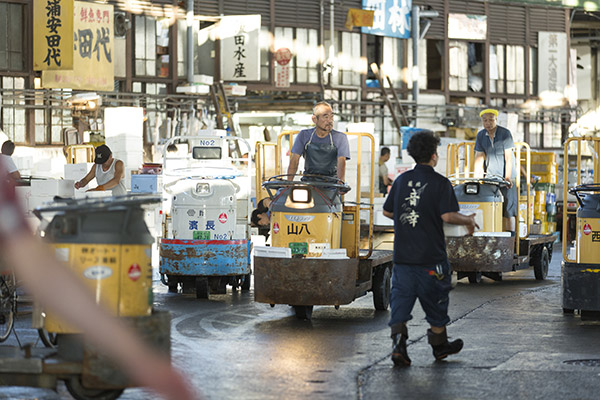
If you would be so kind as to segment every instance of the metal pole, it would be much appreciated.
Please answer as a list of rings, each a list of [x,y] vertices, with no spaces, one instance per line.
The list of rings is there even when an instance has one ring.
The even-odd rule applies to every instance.
[[[335,56],[334,35],[335,37],[334,26],[334,20],[335,16],[334,9],[334,0],[330,0],[330,37],[329,58],[329,62],[331,67],[329,85],[333,85],[334,69],[337,63],[334,62]]]
[[[194,13],[194,0],[187,0],[187,10],[186,14],[187,32],[187,80],[190,85],[194,79],[194,45],[193,41],[194,33],[193,29]]]
[[[419,93],[419,87],[418,83],[419,77],[419,61],[418,63],[419,47],[420,26],[419,22],[420,18],[419,14],[420,10],[419,6],[413,6],[412,11],[411,31],[413,52],[413,65],[411,73],[412,81],[412,92],[413,102],[417,105]]]

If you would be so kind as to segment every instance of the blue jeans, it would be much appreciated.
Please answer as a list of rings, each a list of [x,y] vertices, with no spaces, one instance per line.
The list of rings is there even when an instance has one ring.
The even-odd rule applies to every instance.
[[[430,267],[422,266],[398,264],[394,263],[390,303],[391,307],[391,318],[389,323],[391,327],[398,324],[404,323],[412,319],[411,313],[417,297],[426,315],[426,319],[431,326],[442,327],[449,323],[448,311],[449,295],[451,288],[451,268],[447,260],[442,263]]]

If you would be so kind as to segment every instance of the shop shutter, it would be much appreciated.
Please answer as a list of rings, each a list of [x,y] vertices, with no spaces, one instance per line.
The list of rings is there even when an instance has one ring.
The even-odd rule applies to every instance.
[[[340,30],[349,31],[345,28],[345,24],[348,11],[351,8],[362,9],[362,0],[347,0],[341,1],[337,0],[334,2],[335,26],[335,30]],[[324,23],[325,29],[329,30],[330,18],[330,4],[329,0],[324,0]],[[359,28],[354,28],[358,31]]]
[[[529,10],[529,18],[530,40],[532,45],[537,45],[538,39],[538,32],[542,31],[559,32],[567,32],[566,19],[566,13],[569,10],[553,7],[531,7]]]
[[[220,15],[219,6],[219,0],[194,0],[194,11],[195,15],[217,16]]]
[[[225,15],[236,15],[257,14],[261,14],[261,26],[269,25],[271,21],[270,0],[238,0],[236,1],[223,1],[223,11]]]
[[[319,29],[320,7],[318,1],[286,0],[277,0],[275,3],[275,25],[285,27],[303,27],[315,29]]]
[[[438,12],[439,16],[435,18],[431,19],[431,24],[429,29],[425,37],[428,39],[439,39],[443,40],[445,36],[445,26],[446,20],[444,12],[444,0],[413,0],[413,6],[421,6],[425,9],[430,9]]]
[[[480,1],[467,0],[463,1],[457,0],[450,0],[449,9],[449,13],[458,13],[472,15],[485,15],[485,6],[484,2]]]
[[[489,3],[488,32],[491,44],[526,44],[526,8],[523,6],[516,6],[504,4]]]

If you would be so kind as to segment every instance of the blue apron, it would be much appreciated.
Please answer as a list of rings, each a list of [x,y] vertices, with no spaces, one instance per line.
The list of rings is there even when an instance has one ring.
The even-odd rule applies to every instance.
[[[338,153],[337,148],[333,143],[331,132],[329,133],[330,143],[328,144],[318,144],[312,143],[312,139],[316,131],[316,127],[313,131],[309,140],[305,146],[304,152],[305,164],[305,173],[335,177],[337,176],[337,163]]]

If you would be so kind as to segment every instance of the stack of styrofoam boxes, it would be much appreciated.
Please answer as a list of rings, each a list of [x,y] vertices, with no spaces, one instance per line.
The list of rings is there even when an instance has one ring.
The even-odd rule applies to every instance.
[[[105,141],[107,146],[111,149],[114,158],[123,161],[125,169],[125,184],[128,191],[131,187],[131,172],[139,170],[143,163],[143,109],[139,107],[116,107],[116,108],[105,108]]]
[[[95,163],[79,163],[75,164],[64,164],[64,174],[65,180],[71,180],[75,182],[79,181],[85,177],[91,168],[95,167]],[[77,198],[86,197],[86,191],[97,186],[95,183],[95,179],[94,179],[84,187],[79,189],[74,189],[74,197]]]
[[[374,225],[379,226],[393,226],[393,220],[383,215],[383,206],[387,198],[388,197],[375,197],[374,200]]]
[[[31,194],[29,198],[29,203],[28,207],[29,212],[36,208],[41,206],[45,203],[53,202],[54,196],[67,197],[74,197],[74,180],[58,179],[47,179],[45,180],[31,180]]]

